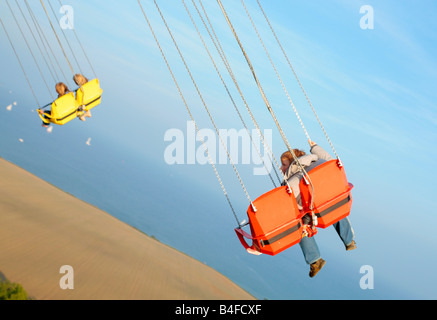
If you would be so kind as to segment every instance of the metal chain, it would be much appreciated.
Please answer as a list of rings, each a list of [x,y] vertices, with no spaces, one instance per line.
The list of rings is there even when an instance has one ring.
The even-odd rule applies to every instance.
[[[309,135],[297,110],[289,94],[275,65],[264,43],[248,10],[244,2],[244,0],[240,0],[252,25],[259,39],[274,70],[289,101],[304,132],[308,140],[311,140]]]
[[[207,52],[222,83],[239,117],[251,141],[259,156],[263,163],[264,167],[269,174],[271,181],[276,189],[276,185],[270,172],[269,171],[265,162],[261,155],[261,154],[253,139],[245,122],[232,96],[213,58],[194,20],[184,0],[182,2],[201,40]]]
[[[44,48],[44,50],[48,59],[53,70],[54,76],[55,74],[56,79],[59,79],[59,76],[56,70],[56,68],[51,58],[46,45],[45,44],[39,28],[38,27],[34,17],[31,11],[27,2],[26,0],[25,2],[25,6],[26,4],[27,11],[33,23],[34,28],[36,31],[36,32],[38,35],[42,48]],[[37,42],[36,39],[35,42]]]
[[[41,35],[44,40],[45,41],[41,40],[41,41],[44,47],[48,47],[51,54],[60,72],[67,83],[69,87],[71,87],[69,81],[60,65],[58,60],[47,38],[34,14],[32,9],[29,4],[27,0],[25,0],[25,3],[28,10],[36,27],[38,33],[41,38]],[[53,62],[50,56],[47,52],[48,57],[52,64],[53,64]],[[59,76],[56,71],[56,68],[54,68],[56,76],[59,78]]]
[[[40,2],[45,12],[52,29],[57,40],[63,53],[66,60],[68,64],[73,75],[75,74],[74,70],[68,58],[61,42],[58,36],[50,18],[47,10],[44,4],[43,0],[40,0]]]
[[[223,147],[227,154],[228,158],[241,185],[245,194],[254,209],[254,206],[245,186],[237,169],[222,138],[210,112],[197,85],[187,64],[178,46],[162,13],[158,5],[155,0],[154,0],[155,6],[156,6],[165,25],[175,46],[184,65],[190,77],[197,92],[208,115],[221,142]]]
[[[243,47],[239,38],[228,16],[226,11],[223,6],[220,0],[217,1],[221,9],[230,28],[233,33],[248,64],[257,85],[264,101],[279,131],[281,136],[289,151],[294,155],[290,144],[283,131],[269,102],[259,81],[252,64],[246,52]]]
[[[52,98],[53,100],[53,96],[52,92],[49,87],[42,71],[39,65],[31,48],[28,42],[20,25],[8,1],[6,0],[6,2],[8,6],[20,32],[32,57],[40,74],[43,81],[48,91]]]
[[[271,107],[269,102],[259,81],[252,64],[238,37],[238,36],[228,16],[226,11],[221,2],[221,0],[217,0],[218,3],[224,15],[227,22],[233,33],[248,64],[254,78],[260,91],[264,101],[280,133],[283,140],[291,154],[295,163],[298,165],[304,176],[308,175],[305,169],[296,156],[277,119],[272,108]],[[309,182],[311,186],[313,190],[313,184],[309,178]]]
[[[51,69],[47,60],[40,46],[32,29],[20,5],[17,0],[15,0],[17,6],[21,14],[34,41],[35,42],[40,53],[50,74],[51,74],[54,83],[55,81],[56,83],[56,79],[54,74]]]
[[[201,0],[199,0],[203,12],[211,30],[210,32],[208,27],[205,22],[201,14],[193,0],[192,0],[193,4],[197,10],[198,14],[204,25],[215,47],[225,66],[235,85],[250,116],[263,145],[269,156],[275,162],[276,166],[279,170],[281,172],[280,166],[275,157],[269,145],[265,140],[260,128],[240,88],[223,49],[213,27],[206,11],[203,5]],[[280,184],[281,180],[276,170],[274,170],[276,176]],[[213,35],[211,35],[212,31]]]
[[[10,43],[16,57],[23,72],[27,82],[30,88],[33,95],[38,106],[39,108],[40,106],[40,104],[33,88],[30,82],[26,72],[20,59],[15,48],[9,35],[3,22],[1,18],[0,17],[0,22],[3,28]]]
[[[75,54],[65,33],[63,28],[60,28],[64,38],[67,44],[74,59],[76,63],[81,74],[83,74],[83,72]],[[50,1],[48,1],[49,6],[54,16],[56,17],[56,14]]]
[[[328,135],[317,114],[305,90],[290,61],[277,36],[271,24],[260,3],[259,0],[257,0],[257,2],[270,28],[282,52],[298,83],[308,102],[321,128],[325,135],[325,136],[333,151],[340,163],[341,163],[340,159]]]
[[[207,147],[203,138],[195,121],[190,109],[181,90],[172,70],[163,51],[147,16],[140,1],[141,0],[137,0],[145,19],[164,60],[168,69],[177,88],[179,94],[189,115],[195,126],[198,135],[201,139],[201,141],[205,149],[206,154],[216,176],[222,190],[225,196],[233,214],[237,224],[241,224],[240,223],[237,216],[225,187],[211,157]]]
[[[98,77],[92,64],[81,42],[77,34],[75,29],[74,28],[72,29],[76,39],[79,44],[84,55],[91,68],[92,71],[95,77],[95,78],[99,78]],[[61,0],[59,0],[59,3],[62,8],[63,5],[61,1]]]

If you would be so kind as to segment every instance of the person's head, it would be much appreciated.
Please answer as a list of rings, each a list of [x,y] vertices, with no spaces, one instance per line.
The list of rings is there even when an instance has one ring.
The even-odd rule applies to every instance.
[[[64,95],[69,92],[69,90],[65,83],[60,82],[56,84],[55,88],[57,93],[58,93],[59,97]]]
[[[285,174],[289,167],[293,162],[294,160],[293,156],[290,151],[285,151],[281,156],[281,162],[282,166],[281,167],[281,171]],[[293,152],[297,159],[298,158],[302,156],[305,155],[305,152],[299,149],[293,149]]]
[[[83,76],[84,75],[79,74],[75,74],[73,77],[74,82],[79,86],[81,86],[88,82],[88,79]]]

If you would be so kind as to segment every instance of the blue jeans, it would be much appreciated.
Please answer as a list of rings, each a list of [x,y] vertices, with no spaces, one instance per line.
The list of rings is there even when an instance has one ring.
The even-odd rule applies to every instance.
[[[316,242],[314,237],[309,238],[305,236],[299,243],[300,246],[307,264],[311,264],[315,262],[321,258],[318,246]],[[345,246],[349,245],[353,241],[354,237],[353,229],[352,228],[349,220],[347,217],[332,225],[338,234]]]

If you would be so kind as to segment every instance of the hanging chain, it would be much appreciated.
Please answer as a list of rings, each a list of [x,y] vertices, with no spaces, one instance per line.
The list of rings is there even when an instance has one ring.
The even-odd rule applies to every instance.
[[[245,186],[237,169],[221,136],[218,129],[208,108],[198,87],[182,54],[167,24],[165,19],[160,10],[158,5],[155,0],[154,0],[155,6],[156,6],[165,25],[177,50],[182,61],[192,81],[195,88],[210,119],[221,142],[223,147],[226,152],[235,173],[242,187],[245,194],[254,209],[254,206]]]
[[[233,33],[248,64],[257,85],[264,101],[276,125],[285,144],[288,149],[293,155],[295,158],[292,148],[285,135],[268,100],[260,83],[254,69],[252,64],[246,52],[243,47],[239,38],[228,16],[226,11],[223,6],[220,0],[217,1],[221,9],[230,28]]]
[[[268,169],[266,164],[258,148],[254,142],[252,137],[246,124],[233,98],[214,60],[197,26],[184,0],[182,2],[201,40],[207,52],[222,83],[227,93],[230,98],[233,105],[251,141],[259,156],[263,163],[265,169],[269,174],[271,181],[276,189],[276,185],[271,174]]]
[[[52,48],[44,33],[29,4],[27,0],[25,0],[25,3],[31,17],[37,30],[40,37],[42,36],[41,43],[42,41],[43,47],[48,47],[51,54],[60,72],[67,83],[69,85],[71,84],[70,83],[59,63],[58,59],[54,53]],[[50,56],[47,52],[48,57],[52,64],[53,64],[53,62]],[[56,75],[59,79],[59,77],[56,71],[56,68],[53,66]]]
[[[199,0],[200,5],[211,30],[211,32],[210,31],[203,18],[194,1],[192,0],[193,4],[197,10],[198,14],[204,25],[215,47],[225,66],[234,83],[247,110],[250,116],[263,145],[265,150],[267,150],[267,153],[275,163],[280,172],[280,166],[277,161],[269,145],[265,140],[260,128],[245,98],[238,83],[227,59],[224,51],[216,34],[206,11],[203,5],[201,0]],[[280,184],[281,180],[276,170],[274,170],[276,176]],[[213,35],[211,35],[212,31]]]
[[[304,89],[302,84],[290,61],[277,36],[271,24],[260,3],[259,0],[257,0],[257,2],[270,28],[282,52],[298,83],[308,102],[325,136],[333,151],[340,163],[341,163],[340,159],[328,135],[317,114],[305,90]]]
[[[63,28],[60,28],[64,38],[67,44],[74,59],[76,63],[81,74],[83,74],[83,72],[75,54],[65,33]],[[49,6],[54,16],[56,17],[56,14],[50,1],[48,1]]]
[[[99,78],[98,77],[92,64],[81,42],[77,34],[75,29],[74,28],[72,29],[76,39],[79,44],[84,55],[91,68],[92,71],[95,77],[95,78]],[[63,6],[61,0],[59,0],[59,3],[61,7]]]
[[[43,0],[40,0],[42,6],[45,12],[52,29],[57,40],[64,55],[68,64],[73,75],[75,74],[74,70],[68,58],[60,40],[53,25],[46,8],[44,4]]]
[[[247,9],[246,4],[245,6],[244,0],[240,0],[252,25],[259,39],[274,70],[288,99],[301,126],[308,140],[311,140],[309,135],[297,110],[283,82],[281,77],[278,72],[276,67],[263,41],[256,27],[250,14]]]
[[[43,81],[52,98],[53,98],[53,96],[52,92],[49,87],[42,71],[39,65],[31,48],[28,42],[20,25],[8,1],[6,0],[6,3],[8,6],[20,32],[32,57],[40,74]]]
[[[228,194],[219,174],[215,165],[211,157],[208,149],[196,123],[189,107],[181,90],[172,70],[157,38],[148,18],[144,10],[140,0],[137,0],[145,19],[164,60],[174,82],[177,88],[178,92],[191,119],[195,126],[198,136],[200,137],[209,161],[217,178],[217,179],[224,194],[230,207],[234,217],[238,224],[240,224],[238,218],[231,202]]]
[[[52,70],[49,65],[47,59],[46,59],[33,31],[28,21],[28,20],[24,14],[23,10],[22,10],[20,5],[18,2],[18,0],[15,0],[17,6],[21,14],[34,41],[35,42],[40,53],[50,74],[51,74],[54,83],[56,80],[55,76],[52,71]]]
[[[308,176],[309,183],[311,184],[311,188],[313,189],[313,185],[305,169],[296,156],[277,119],[264,92],[256,74],[252,64],[238,37],[238,36],[228,16],[226,11],[221,2],[221,0],[217,0],[218,3],[225,17],[228,24],[232,31],[248,64],[254,78],[260,91],[264,101],[280,133],[282,138],[293,158],[295,162],[299,167],[304,176]]]
[[[13,44],[9,35],[4,24],[3,23],[2,19],[0,17],[0,22],[5,32],[13,50],[16,57],[23,72],[27,82],[29,86],[37,104],[40,109],[40,104],[33,88],[30,82],[26,72],[20,59]]]

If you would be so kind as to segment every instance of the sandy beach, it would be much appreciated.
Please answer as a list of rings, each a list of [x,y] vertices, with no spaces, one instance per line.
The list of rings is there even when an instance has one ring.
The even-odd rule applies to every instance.
[[[63,299],[151,299],[160,300],[199,299],[203,300],[254,299],[251,295],[242,289],[218,272],[194,259],[149,237],[105,212],[70,195],[24,170],[0,158],[0,271],[9,281],[20,283],[32,298],[39,300]],[[72,278],[73,289],[62,289],[59,283],[67,283],[63,277],[68,275]],[[61,266],[71,266],[73,272],[60,273]]]

